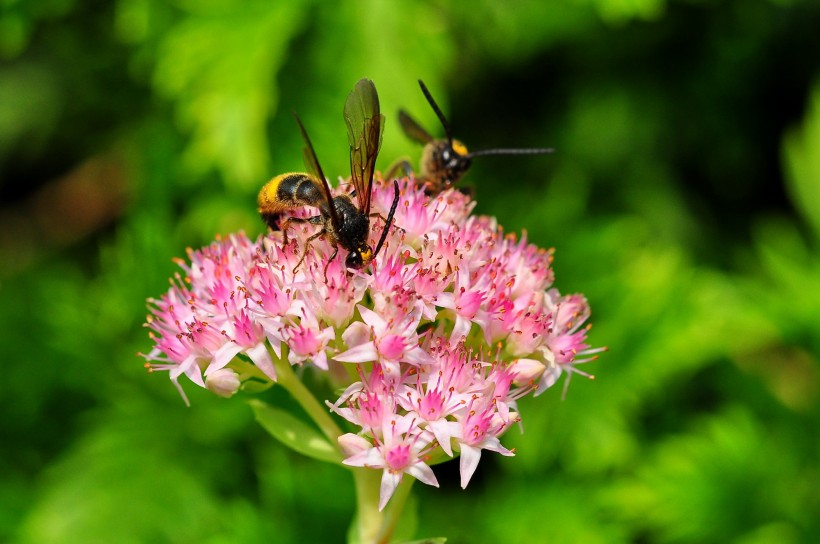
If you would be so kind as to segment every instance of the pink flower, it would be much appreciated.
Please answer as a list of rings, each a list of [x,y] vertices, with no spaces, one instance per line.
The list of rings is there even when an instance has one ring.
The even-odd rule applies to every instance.
[[[361,334],[366,326],[370,329],[372,338],[353,346],[346,351],[335,356],[335,360],[342,362],[362,363],[378,361],[382,364],[386,375],[397,376],[400,371],[400,363],[415,365],[432,362],[432,358],[420,347],[417,329],[421,319],[421,310],[417,307],[407,310],[396,311],[396,318],[386,318],[360,305],[358,309],[363,321],[354,323],[350,326],[347,338],[351,338],[354,333],[361,339],[368,338]]]
[[[430,436],[415,426],[415,421],[408,417],[385,413],[381,427],[383,432],[382,439],[375,439],[373,444],[361,437],[354,435],[343,435],[340,439],[346,445],[346,449],[351,455],[344,460],[343,464],[383,470],[380,492],[379,510],[383,509],[406,473],[424,483],[438,487],[438,483],[432,470],[423,460],[424,456],[429,450]]]
[[[300,364],[308,360],[321,369],[328,370],[327,348],[329,343],[336,338],[333,326],[322,327],[316,315],[308,310],[306,305],[298,304],[298,310],[293,314],[299,317],[299,322],[286,325],[282,334],[284,340],[290,348],[288,358],[291,365]]]
[[[382,251],[365,270],[346,270],[342,247],[334,262],[326,261],[334,250],[328,241],[316,238],[301,264],[306,240],[319,228],[306,222],[290,228],[287,246],[281,232],[270,232],[253,241],[241,234],[218,240],[201,250],[190,251],[165,296],[149,300],[148,324],[154,347],[145,357],[150,370],[166,370],[182,394],[181,376],[224,397],[234,394],[248,377],[276,382],[275,364],[311,365],[327,378],[330,390],[344,391],[335,399],[324,399],[328,407],[356,431],[338,437],[345,464],[383,470],[380,509],[386,505],[405,473],[429,485],[438,485],[428,462],[431,458],[460,455],[461,487],[467,486],[485,449],[510,457],[514,453],[501,444],[502,435],[520,419],[516,401],[526,395],[543,393],[565,372],[587,375],[577,367],[595,359],[602,348],[591,348],[587,340],[589,307],[582,295],[562,295],[553,287],[552,252],[529,244],[524,236],[505,235],[493,217],[471,216],[474,203],[464,194],[449,189],[431,199],[409,179],[400,180],[400,201]],[[393,198],[393,186],[377,180],[373,190],[371,212],[386,217]],[[371,218],[370,244],[374,248],[384,225],[383,218]],[[308,218],[314,210],[298,209],[292,215]]]
[[[485,328],[488,324],[488,315],[486,310],[482,308],[482,304],[487,298],[487,292],[470,282],[470,273],[466,266],[458,270],[453,291],[440,294],[435,299],[437,306],[452,310],[455,315],[455,321],[452,334],[452,339],[457,340],[465,337],[469,334],[471,326],[474,322]]]

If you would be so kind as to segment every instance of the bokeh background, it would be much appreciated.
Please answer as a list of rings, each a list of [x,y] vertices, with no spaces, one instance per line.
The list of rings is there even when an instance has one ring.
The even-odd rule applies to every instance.
[[[415,82],[424,79],[450,118],[455,134],[471,147],[555,146],[553,156],[478,159],[464,183],[474,188],[479,212],[496,215],[508,231],[526,230],[534,243],[556,249],[556,285],[564,292],[586,292],[593,307],[591,342],[611,349],[587,368],[597,380],[574,379],[563,401],[560,386],[521,404],[525,432],[506,435],[515,459],[486,454],[466,493],[458,487],[457,462],[436,467],[442,489],[416,487],[419,536],[449,536],[450,542],[655,543],[806,543],[820,540],[820,2],[793,0],[610,0],[427,2],[293,2],[205,0],[3,1],[0,25],[0,542],[230,543],[342,541],[353,511],[351,480],[345,470],[299,457],[263,433],[242,401],[220,399],[188,385],[192,406],[187,409],[163,373],[147,375],[135,353],[151,349],[143,324],[146,298],[164,293],[177,255],[241,228],[253,237],[264,230],[255,212],[255,193],[276,173],[302,169],[300,143],[290,110],[301,113],[327,173],[349,172],[342,104],[357,78],[375,80],[388,121],[379,167],[421,151],[399,132],[395,110],[405,106],[434,134],[443,134]]]

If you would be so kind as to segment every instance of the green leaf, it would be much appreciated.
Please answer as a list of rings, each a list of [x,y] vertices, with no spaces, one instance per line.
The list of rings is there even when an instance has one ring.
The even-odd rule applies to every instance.
[[[300,453],[318,460],[340,464],[341,457],[337,449],[317,430],[285,411],[271,406],[259,400],[250,400],[249,404],[253,410],[256,420],[261,424],[263,428],[285,445]]]
[[[190,134],[191,140],[184,156],[185,162],[192,171],[202,175],[216,168],[230,184],[252,188],[269,174],[266,120],[278,107],[278,89],[271,84],[287,59],[291,41],[299,34],[308,11],[307,6],[299,2],[277,2],[252,1],[236,11],[219,2],[201,5],[189,11],[162,36],[153,81],[154,88],[174,102],[179,124]]]
[[[820,181],[820,133],[820,84],[815,84],[810,104],[810,109],[801,127],[793,129],[785,136],[783,147],[783,153],[785,161],[787,178],[793,203],[813,229],[815,234],[820,236]]]

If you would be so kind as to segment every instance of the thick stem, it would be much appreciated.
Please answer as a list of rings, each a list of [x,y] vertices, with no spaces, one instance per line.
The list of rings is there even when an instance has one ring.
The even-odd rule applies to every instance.
[[[378,510],[381,478],[382,472],[378,470],[363,468],[354,468],[353,472],[357,501],[357,509],[354,521],[355,526],[351,528],[349,535],[349,544],[376,544],[381,542],[380,538],[383,521],[383,513]]]
[[[387,544],[397,526],[411,489],[414,479],[406,475],[394,493],[385,510],[380,512],[378,508],[379,502],[382,471],[368,468],[353,468],[353,473],[357,499],[357,509],[354,524],[349,533],[348,537],[350,544]],[[329,411],[297,377],[284,352],[281,358],[273,357],[275,367],[277,374],[277,384],[285,388],[313,420],[332,444],[338,449],[338,438],[342,435],[342,431],[332,418]]]
[[[274,357],[274,364],[277,374],[277,384],[285,388],[318,426],[334,447],[338,448],[338,438],[342,435],[342,431],[332,418],[327,407],[322,404],[296,376],[284,353],[281,359]]]
[[[350,529],[349,544],[388,544],[402,516],[403,511],[415,480],[411,477],[405,475],[384,510],[378,511],[382,471],[365,468],[356,468],[353,472],[357,496],[357,511],[355,521],[355,526]]]
[[[416,480],[408,475],[405,475],[387,505],[383,513],[384,517],[382,533],[380,542],[388,543],[402,517],[409,495],[413,485]]]

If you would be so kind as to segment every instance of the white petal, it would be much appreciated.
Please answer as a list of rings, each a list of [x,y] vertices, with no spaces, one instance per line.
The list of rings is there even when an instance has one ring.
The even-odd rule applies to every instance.
[[[355,382],[346,388],[344,392],[340,395],[339,399],[334,403],[335,406],[339,406],[342,404],[355,394],[364,391],[364,386],[361,381],[357,381],[359,382]]]
[[[356,321],[358,322],[351,323],[343,333],[342,339],[347,347],[351,348],[363,344],[369,340],[371,332],[369,327],[364,322]]]
[[[326,371],[328,370],[328,366],[327,355],[325,351],[321,350],[312,360],[313,364],[319,368]]]
[[[242,351],[242,346],[234,342],[228,342],[219,348],[214,354],[212,361],[208,366],[205,372],[206,376],[225,367],[236,355]]]
[[[184,373],[191,381],[204,388],[205,384],[202,377],[202,373],[197,363],[196,355],[190,355],[176,367],[170,370],[170,379],[176,383],[178,377]]]
[[[276,371],[265,342],[262,342],[246,350],[246,354],[263,373],[274,382],[277,380],[277,376]]]
[[[378,359],[378,354],[374,342],[367,342],[367,343],[354,347],[333,357],[334,360],[341,362],[349,362],[356,363],[371,362]]]
[[[441,308],[455,309],[455,299],[453,293],[442,293],[437,295],[435,305]]]
[[[547,366],[538,383],[538,386],[534,395],[536,397],[541,394],[550,387],[556,383],[561,374],[561,369],[559,364],[555,363],[554,356],[551,351],[544,347],[543,349],[545,354],[548,353],[551,358],[552,359],[547,361]]]
[[[405,351],[403,360],[408,363],[417,365],[431,365],[436,363],[436,359],[434,358],[420,346],[415,347]]]
[[[388,470],[384,470],[380,488],[380,494],[379,511],[383,510],[385,506],[391,497],[401,480],[403,473],[400,472],[394,473]]]
[[[440,419],[435,421],[429,422],[429,426],[445,453],[451,457],[453,456],[451,445],[451,441],[453,422],[449,422],[443,419]]]
[[[472,323],[472,321],[457,314],[455,324],[451,335],[451,339],[457,341],[462,338],[465,338],[469,333]]]
[[[461,475],[461,486],[464,490],[468,484],[477,467],[481,454],[481,450],[479,449],[462,443],[461,446],[460,469]]]
[[[342,461],[344,465],[376,468],[384,468],[384,460],[377,448],[373,447],[368,447],[370,448],[354,454]]]
[[[513,456],[515,455],[513,451],[509,450],[502,445],[497,437],[488,437],[480,443],[481,448],[496,452],[506,456]]]
[[[406,472],[420,481],[428,485],[439,487],[437,480],[431,468],[423,462],[419,461],[406,469]]]
[[[356,305],[363,320],[369,327],[373,327],[376,332],[379,333],[383,332],[386,326],[386,321],[377,313],[361,305]]]

